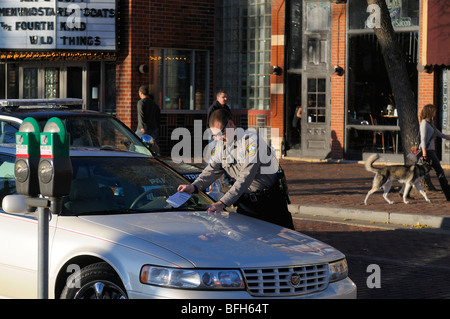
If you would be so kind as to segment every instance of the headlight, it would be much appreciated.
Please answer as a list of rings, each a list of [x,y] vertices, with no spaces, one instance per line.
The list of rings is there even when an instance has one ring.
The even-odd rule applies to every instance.
[[[195,289],[244,289],[244,283],[241,274],[239,270],[232,270],[216,269],[212,270],[208,269],[191,269],[169,268],[146,265],[142,267],[140,275],[141,283],[174,288]]]
[[[344,279],[348,276],[348,267],[345,257],[344,259],[334,262],[330,263],[329,266],[329,281],[330,283]]]

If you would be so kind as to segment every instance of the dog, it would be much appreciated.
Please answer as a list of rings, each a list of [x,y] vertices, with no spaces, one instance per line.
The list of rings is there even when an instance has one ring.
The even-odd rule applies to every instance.
[[[427,196],[426,192],[420,187],[420,182],[431,169],[430,165],[428,163],[409,165],[400,165],[386,166],[382,168],[377,168],[373,167],[373,163],[379,158],[378,154],[374,154],[369,157],[365,164],[365,169],[370,172],[375,173],[372,187],[369,191],[364,201],[366,206],[370,196],[379,189],[384,188],[383,197],[389,204],[395,203],[388,198],[388,194],[392,185],[393,181],[397,180],[401,183],[405,184],[405,188],[403,194],[403,203],[408,204],[407,196],[412,187],[415,187],[422,195],[429,204],[431,201]]]

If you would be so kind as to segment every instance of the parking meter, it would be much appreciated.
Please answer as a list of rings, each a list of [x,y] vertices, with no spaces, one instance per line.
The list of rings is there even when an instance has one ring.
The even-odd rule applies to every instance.
[[[38,175],[38,167],[40,159],[40,145],[39,141],[40,135],[40,129],[38,123],[34,118],[28,117],[23,122],[19,128],[19,131],[15,133],[16,143],[16,157],[14,170],[17,193],[27,196],[36,196],[40,193]]]
[[[69,155],[69,137],[64,124],[59,118],[54,117],[49,119],[40,135],[40,159],[38,169],[39,184],[41,194],[50,197],[60,197],[69,195],[72,177],[72,167]]]

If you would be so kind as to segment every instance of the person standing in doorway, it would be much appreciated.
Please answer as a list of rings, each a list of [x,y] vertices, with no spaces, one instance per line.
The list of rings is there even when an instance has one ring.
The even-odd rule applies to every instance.
[[[160,109],[154,100],[154,97],[149,93],[149,89],[146,85],[142,85],[139,89],[139,95],[140,99],[137,104],[138,124],[136,133],[140,138],[144,134],[150,135],[154,139],[157,145],[159,142],[159,133],[160,113]]]

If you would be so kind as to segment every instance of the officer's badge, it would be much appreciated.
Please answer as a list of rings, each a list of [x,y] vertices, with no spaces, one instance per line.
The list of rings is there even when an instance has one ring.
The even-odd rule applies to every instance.
[[[248,145],[246,149],[246,154],[247,152],[248,156],[254,156],[256,154],[258,147],[257,143],[253,143],[253,144]]]

